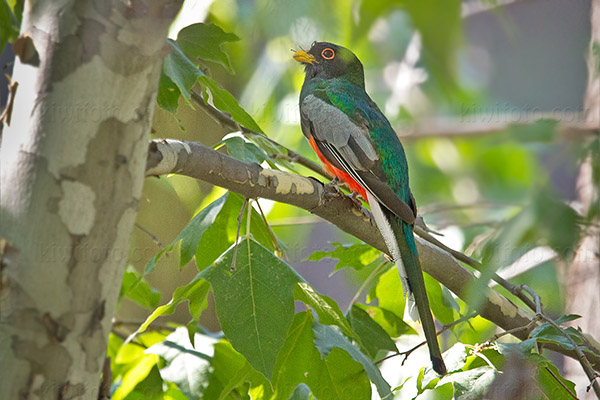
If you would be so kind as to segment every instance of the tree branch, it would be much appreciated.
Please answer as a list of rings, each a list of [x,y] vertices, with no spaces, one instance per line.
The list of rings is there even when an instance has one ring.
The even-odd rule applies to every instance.
[[[359,210],[350,197],[342,194],[314,179],[275,170],[265,169],[255,163],[246,163],[232,158],[199,143],[164,139],[150,142],[146,172],[147,176],[156,176],[175,173],[199,179],[241,194],[247,197],[260,197],[297,206],[306,210],[334,224],[344,231],[387,253],[385,244],[367,209],[363,208]],[[468,300],[468,291],[476,280],[472,273],[447,251],[419,237],[416,237],[421,264],[424,270],[458,296],[464,300]],[[482,304],[477,310],[480,315],[506,330],[518,328],[528,325],[533,316],[494,290],[487,289],[483,297]],[[578,357],[576,353],[549,343],[548,348],[574,358]],[[531,329],[516,331],[515,336],[523,340],[527,338]],[[590,361],[596,369],[600,368],[600,356],[589,356]]]

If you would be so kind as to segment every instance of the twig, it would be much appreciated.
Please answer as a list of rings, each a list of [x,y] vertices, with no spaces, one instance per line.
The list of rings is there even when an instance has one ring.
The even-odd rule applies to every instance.
[[[385,357],[375,362],[375,364],[379,364],[386,360],[397,356],[404,355],[404,358],[401,365],[404,365],[407,359],[414,351],[423,346],[427,343],[427,341],[423,341],[416,345],[407,351],[395,353]],[[460,318],[450,323],[443,326],[436,333],[438,336],[449,329],[460,323],[465,322],[474,317],[478,315],[476,312],[469,315]]]
[[[112,378],[112,374],[110,361],[110,357],[106,357],[103,365],[102,372],[102,377],[99,388],[97,400],[101,400],[110,399],[110,393]]]
[[[239,214],[237,219],[238,223],[235,243],[233,255],[232,260],[232,264],[230,270],[231,274],[235,271],[235,267],[236,265],[238,248],[240,233],[241,225],[244,212],[249,201],[249,199],[245,198],[241,208],[241,210]]]
[[[135,226],[143,232],[147,234],[160,249],[163,249],[164,247],[160,240],[159,241],[158,237],[153,234],[148,230],[143,227],[138,223],[136,221]]]
[[[200,93],[196,90],[192,90],[191,95],[192,100],[197,104],[220,125],[231,129],[238,130],[244,134],[248,134],[259,135],[273,144],[279,146],[287,151],[287,156],[290,161],[297,163],[329,179],[334,179],[331,175],[327,173],[321,165],[284,146],[265,135],[242,126],[233,119],[221,111],[211,105],[206,103]]]
[[[283,254],[282,250],[279,245],[279,243],[275,234],[273,231],[271,226],[267,220],[265,213],[263,211],[259,201],[254,201],[257,206],[259,210],[259,212],[265,225],[267,229],[275,250],[275,252],[283,256]]]

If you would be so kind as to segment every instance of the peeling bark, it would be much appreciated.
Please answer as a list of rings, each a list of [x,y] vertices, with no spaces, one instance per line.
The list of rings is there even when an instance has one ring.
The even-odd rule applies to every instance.
[[[17,60],[12,80],[20,86],[15,96],[10,124],[5,127],[2,140],[0,181],[2,262],[0,270],[0,358],[4,367],[0,379],[0,399],[31,398],[60,399],[97,398],[109,331],[128,250],[129,239],[142,189],[148,138],[168,26],[181,6],[180,0],[116,1],[39,1],[26,3],[20,37],[16,44]]]

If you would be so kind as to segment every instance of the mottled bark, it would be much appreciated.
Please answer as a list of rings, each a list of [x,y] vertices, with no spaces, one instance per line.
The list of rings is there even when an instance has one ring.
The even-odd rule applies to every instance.
[[[20,37],[13,47],[17,58],[12,79],[18,84],[11,115],[2,137],[0,186],[1,212],[0,251],[2,255],[0,289],[0,357],[2,364],[0,399],[40,398],[47,399],[96,398],[113,314],[128,251],[129,240],[143,183],[148,139],[168,27],[180,7],[180,0],[86,1],[41,0],[26,2]]]

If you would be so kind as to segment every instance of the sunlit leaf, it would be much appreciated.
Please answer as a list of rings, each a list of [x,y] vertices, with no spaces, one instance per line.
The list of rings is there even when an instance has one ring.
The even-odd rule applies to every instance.
[[[210,91],[210,97],[215,107],[224,112],[228,113],[237,122],[243,126],[256,132],[262,132],[262,130],[254,120],[239,104],[236,98],[228,91],[224,89],[212,78],[205,76],[201,76],[199,80],[204,89],[204,98],[207,102],[209,98],[206,88]]]
[[[224,32],[221,28],[213,24],[199,23],[195,23],[184,28],[178,33],[177,42],[183,51],[190,56],[204,60],[216,62],[227,68],[230,72],[234,72],[228,54],[222,50],[223,43],[239,41],[239,38],[233,33]]]
[[[376,296],[379,302],[379,307],[392,312],[401,319],[404,314],[405,302],[406,300],[403,294],[402,284],[397,269],[393,267],[383,274],[380,277],[375,289]]]
[[[455,320],[455,314],[450,304],[448,304],[448,297],[444,295],[442,288],[440,283],[427,274],[424,274],[425,285],[430,307],[433,314],[442,324],[449,324]]]
[[[339,260],[335,268],[336,271],[346,267],[350,267],[359,270],[375,260],[381,253],[368,244],[362,244],[344,245],[338,242],[332,242],[331,245],[335,248],[329,251],[317,251],[312,253],[307,259],[311,261],[319,261],[325,258],[331,258]]]
[[[155,354],[165,360],[166,364],[160,368],[160,374],[165,381],[172,382],[190,399],[197,399],[202,398],[203,390],[207,384],[212,360],[211,354],[206,354],[195,348],[189,341],[186,328],[179,328],[171,334],[162,342],[154,345],[145,351],[148,354]],[[209,342],[215,340],[205,337]]]
[[[135,366],[128,371],[124,376],[119,386],[115,391],[111,399],[120,400],[124,399],[127,395],[133,391],[136,386],[148,376],[153,367],[155,367],[157,362],[157,356],[153,354],[147,354],[139,359]]]
[[[266,160],[269,160],[269,156],[261,149],[253,143],[245,141],[242,137],[234,136],[223,140],[227,147],[227,151],[230,156],[244,162],[255,162],[259,164]]]

